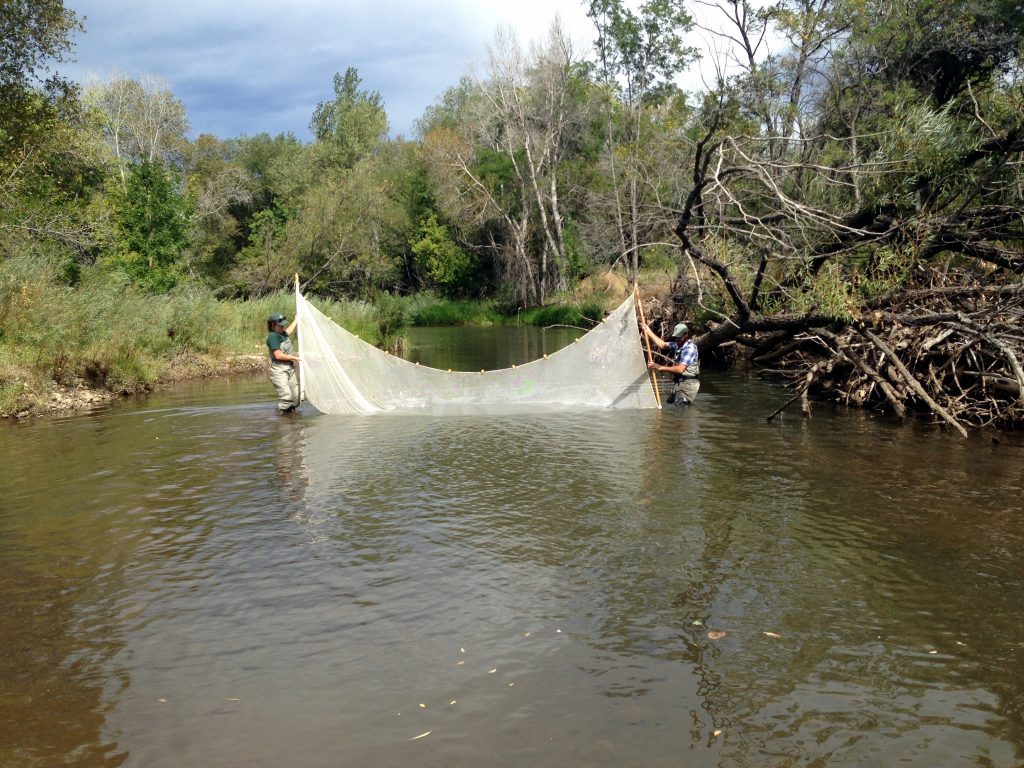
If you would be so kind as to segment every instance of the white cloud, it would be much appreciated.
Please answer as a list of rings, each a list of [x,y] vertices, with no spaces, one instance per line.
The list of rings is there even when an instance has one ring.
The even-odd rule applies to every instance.
[[[85,20],[86,32],[75,37],[76,62],[59,66],[59,71],[82,82],[90,72],[103,78],[116,69],[135,77],[150,73],[165,78],[186,107],[194,134],[206,132],[225,137],[290,131],[303,138],[316,102],[331,98],[333,74],[356,66],[366,88],[381,92],[395,133],[409,134],[416,118],[475,63],[482,64],[498,24],[514,27],[523,43],[543,37],[557,12],[582,50],[590,45],[592,34],[582,3],[577,0],[443,0],[431,4],[384,0],[338,3],[334,0],[310,0],[288,3],[179,0],[173,4],[125,3],[112,0],[67,0],[67,6]]]

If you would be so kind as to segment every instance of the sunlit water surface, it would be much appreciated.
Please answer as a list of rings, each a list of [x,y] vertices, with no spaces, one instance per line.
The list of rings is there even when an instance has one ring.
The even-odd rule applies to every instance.
[[[296,417],[276,417],[270,385],[261,377],[197,383],[85,415],[0,425],[4,491],[0,500],[0,766],[290,767],[353,766],[1018,766],[1024,762],[1024,449],[1019,440],[969,439],[820,405],[809,422],[792,415],[765,420],[789,396],[770,385],[738,375],[708,375],[694,407],[656,412],[575,411],[499,417],[327,417],[306,406]],[[416,359],[470,369],[529,360],[560,344],[527,332],[494,330],[422,334]]]

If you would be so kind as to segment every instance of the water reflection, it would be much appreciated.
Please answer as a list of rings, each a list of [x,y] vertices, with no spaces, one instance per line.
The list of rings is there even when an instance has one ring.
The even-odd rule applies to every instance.
[[[265,380],[198,387],[85,418],[45,421],[0,430],[0,452],[9,480],[0,512],[0,764],[109,766],[536,765],[650,766],[1017,765],[1024,756],[1022,593],[1024,589],[1024,455],[1020,446],[888,426],[865,416],[819,409],[814,419],[765,422],[779,396],[760,382],[709,376],[696,407],[660,413],[575,412],[491,417],[370,416],[277,418]]]

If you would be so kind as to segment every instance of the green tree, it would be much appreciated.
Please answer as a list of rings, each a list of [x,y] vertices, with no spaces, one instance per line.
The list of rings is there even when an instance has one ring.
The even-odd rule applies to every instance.
[[[883,78],[891,83],[905,80],[932,97],[934,103],[941,106],[965,91],[971,85],[983,83],[991,77],[1006,74],[1019,58],[1021,41],[1024,36],[1024,6],[1017,0],[905,0],[872,8],[876,3],[869,3],[869,13],[876,22],[872,35]]]
[[[307,187],[315,181],[316,175],[306,159],[310,149],[290,133],[283,133],[273,137],[266,133],[261,133],[254,136],[231,140],[227,156],[247,171],[255,183],[252,206],[254,211],[272,207],[277,205],[286,207],[298,199]]]
[[[4,0],[0,5],[0,152],[8,152],[17,147],[39,122],[48,118],[47,113],[76,93],[73,85],[55,74],[43,80],[52,62],[63,61],[71,49],[70,35],[83,29],[75,14],[65,8],[61,0]],[[49,96],[49,104],[41,104],[32,94],[41,87]]]
[[[220,281],[233,265],[238,250],[245,245],[240,219],[249,215],[254,197],[255,181],[246,169],[230,158],[228,144],[209,134],[201,134],[195,141],[187,144],[184,151],[185,169],[185,192],[191,212],[191,248],[189,268],[210,281]]]
[[[321,102],[316,107],[310,123],[310,129],[323,152],[323,160],[326,165],[344,169],[352,168],[358,161],[376,149],[384,139],[388,130],[388,122],[382,99],[377,91],[360,90],[361,80],[355,67],[349,67],[343,76],[336,73],[333,80],[334,96],[333,100]]]
[[[237,261],[231,273],[231,279],[238,294],[259,297],[287,285],[290,276],[300,269],[298,258],[283,258],[279,251],[288,218],[280,208],[264,208],[254,213],[248,224],[249,229],[248,242],[238,255]]]
[[[95,242],[95,224],[83,212],[100,179],[98,154],[91,141],[90,128],[79,107],[76,85],[49,71],[52,63],[63,61],[71,49],[71,35],[82,28],[75,15],[58,0],[5,0],[0,3],[0,254],[10,255],[53,242],[82,261],[90,259]]]
[[[165,292],[176,284],[181,276],[178,265],[189,244],[188,229],[189,208],[185,198],[177,191],[177,180],[171,170],[158,164],[144,161],[130,169],[125,189],[116,206],[118,245],[117,254],[111,259],[112,265],[123,269],[134,282],[155,293]]]
[[[298,270],[311,288],[325,295],[367,298],[382,290],[397,290],[404,276],[402,252],[395,243],[407,229],[407,209],[399,199],[387,164],[378,156],[368,156],[345,173],[331,174],[304,192],[294,215],[287,222],[279,245],[278,256],[294,270]]]
[[[450,236],[446,227],[438,221],[437,217],[432,211],[420,222],[417,232],[418,238],[412,245],[412,251],[418,263],[432,285],[449,297],[464,295],[470,291],[478,271],[478,265],[473,255],[462,249]]]

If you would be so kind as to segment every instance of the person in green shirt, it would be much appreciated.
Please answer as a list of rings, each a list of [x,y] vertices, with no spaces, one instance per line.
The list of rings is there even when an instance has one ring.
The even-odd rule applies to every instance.
[[[267,345],[270,356],[269,378],[278,395],[277,409],[279,414],[286,414],[295,411],[301,401],[296,367],[300,362],[300,358],[293,354],[291,336],[297,324],[295,319],[285,328],[286,316],[279,313],[274,313],[269,316],[267,323],[268,330]]]

